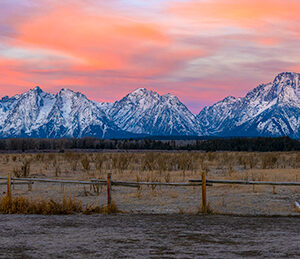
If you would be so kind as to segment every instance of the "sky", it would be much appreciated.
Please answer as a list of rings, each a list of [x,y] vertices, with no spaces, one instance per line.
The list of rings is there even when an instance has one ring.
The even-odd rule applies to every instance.
[[[192,112],[197,113],[206,105],[210,105],[230,95],[238,97],[244,95],[259,84],[272,81],[278,73],[287,71],[300,72],[300,0],[135,0],[0,0],[0,96],[9,96],[26,91],[38,85],[45,91],[55,93],[62,88],[67,88],[84,93],[89,98],[96,101],[115,101],[132,91],[141,87],[156,91],[161,94],[170,93],[176,95]]]

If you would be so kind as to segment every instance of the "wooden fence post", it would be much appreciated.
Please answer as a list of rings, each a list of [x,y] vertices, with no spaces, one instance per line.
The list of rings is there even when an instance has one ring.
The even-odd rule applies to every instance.
[[[206,193],[206,174],[203,170],[202,173],[202,213],[207,213],[207,208]]]
[[[107,207],[110,208],[111,206],[111,173],[108,173],[107,176]]]
[[[28,185],[28,191],[32,191],[32,184],[31,181]]]
[[[9,200],[10,203],[12,199],[11,188],[11,176],[9,173],[7,176],[7,196]]]

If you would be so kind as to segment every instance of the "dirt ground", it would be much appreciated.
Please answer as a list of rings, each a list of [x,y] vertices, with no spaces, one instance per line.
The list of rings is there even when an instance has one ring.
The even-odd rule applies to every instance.
[[[61,216],[53,215],[0,215],[0,227],[1,231],[0,240],[0,258],[300,258],[300,243],[299,230],[300,218],[282,217],[245,217],[210,215],[162,214],[158,215],[154,214],[141,215],[133,214],[119,214],[117,215],[65,215]]]
[[[58,179],[74,179],[78,180],[99,179],[105,179],[108,172],[112,172],[112,180],[164,182],[186,182],[190,179],[201,179],[201,171],[207,171],[207,179],[233,179],[267,181],[295,181],[300,182],[300,152],[274,153],[220,152],[211,153],[191,152],[162,153],[158,152],[118,153],[91,153],[68,152],[62,153],[8,154],[0,154],[0,176],[6,177],[9,172],[14,177],[32,177]],[[215,184],[207,189],[208,208],[211,213],[247,215],[300,215],[294,205],[295,201],[300,201],[300,187],[270,186],[225,185]],[[140,189],[114,186],[112,190],[112,197],[118,208],[126,212],[135,213],[196,213],[201,211],[201,187],[165,187],[144,186]],[[92,186],[43,183],[35,183],[30,190],[27,185],[17,185],[13,187],[13,196],[21,195],[33,199],[51,199],[58,200],[64,197],[70,197],[78,199],[84,204],[104,205],[106,201],[106,186],[101,186],[98,191]],[[0,185],[1,195],[5,195],[6,185]]]

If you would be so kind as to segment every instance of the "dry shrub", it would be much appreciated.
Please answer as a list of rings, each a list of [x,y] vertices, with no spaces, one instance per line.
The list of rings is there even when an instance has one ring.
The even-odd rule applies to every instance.
[[[47,158],[45,158],[49,161],[54,160],[56,158],[56,154],[52,153],[48,153],[50,154],[47,154]]]
[[[45,156],[43,153],[39,153],[37,154],[36,154],[34,159],[37,161],[43,161]]]
[[[166,183],[169,183],[171,178],[169,171],[167,174],[166,172],[166,175],[164,177]]]
[[[20,168],[14,167],[13,169],[13,173],[14,177],[18,177],[18,178],[22,176],[22,172]]]
[[[101,207],[97,206],[89,205],[84,208],[83,207],[81,202],[77,200],[71,198],[67,199],[63,198],[62,202],[56,201],[51,199],[47,201],[45,200],[30,200],[21,196],[10,199],[8,196],[5,196],[0,199],[0,213],[5,214],[35,214],[52,215],[69,214],[82,213],[86,214],[99,213],[108,214],[121,212],[117,207],[115,203],[112,203],[110,207],[105,206]]]
[[[101,208],[100,209],[99,213],[106,214],[121,213],[122,211],[118,209],[117,205],[113,202],[112,202],[110,206],[104,206]]]
[[[296,155],[295,161],[296,163],[296,168],[300,167],[300,153],[299,151]]]
[[[77,157],[76,156],[74,152],[72,152],[68,151],[70,152],[65,152],[64,155],[65,159],[69,161],[72,160],[73,160]]]
[[[208,203],[206,207],[206,214],[212,215],[221,214],[219,213],[218,212],[213,210],[209,203]],[[204,213],[202,209],[202,206],[198,206],[196,210],[196,214],[202,214]]]
[[[77,170],[78,160],[80,159],[81,155],[81,154],[74,152],[67,152],[63,154],[65,160],[68,161],[73,171],[76,171]]]
[[[10,200],[8,196],[6,196],[0,199],[0,213],[7,214],[41,214],[45,215],[52,214],[69,214],[78,213],[82,212],[82,206],[80,201],[74,200],[70,198],[67,200],[64,198],[62,202],[55,201],[51,199],[51,200],[47,201],[43,200],[30,200],[21,196],[15,197]]]
[[[73,171],[76,171],[77,169],[78,160],[74,160],[69,163],[71,163],[71,167]]]
[[[5,162],[8,163],[9,163],[10,159],[10,157],[11,156],[7,155],[5,157]]]
[[[277,160],[278,162],[278,158],[276,154],[269,153],[262,155],[262,169],[272,168],[276,168],[275,167],[276,164],[278,168]]]
[[[28,177],[30,173],[30,165],[31,161],[30,160],[26,160],[22,163],[24,164],[22,165],[21,169],[23,173],[22,177],[23,176],[24,177]]]
[[[85,171],[89,171],[90,169],[90,161],[87,156],[84,156],[81,160],[81,162],[82,166]]]
[[[95,164],[96,170],[98,170],[101,175],[102,168],[104,163],[106,159],[106,156],[104,156],[100,154],[96,156],[96,160]]]
[[[28,177],[30,173],[30,165],[31,161],[29,160],[25,160],[20,168],[16,168],[16,167],[13,169],[13,173],[15,177]]]
[[[57,159],[55,159],[57,158],[53,159],[52,165],[54,166],[52,167],[56,167],[57,163]]]
[[[55,175],[56,177],[60,176],[61,172],[61,170],[59,165],[56,165],[55,168]]]

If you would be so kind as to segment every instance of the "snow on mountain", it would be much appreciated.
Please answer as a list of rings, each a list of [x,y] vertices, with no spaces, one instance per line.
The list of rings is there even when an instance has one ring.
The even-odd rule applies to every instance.
[[[0,119],[1,123],[0,134],[1,137],[45,137],[49,138],[64,137],[72,137],[93,136],[105,138],[126,136],[126,133],[117,127],[114,123],[109,120],[99,104],[89,100],[82,94],[78,92],[76,93],[67,89],[63,89],[55,95],[47,93],[36,87],[21,95],[10,98],[6,97],[2,98],[0,102]]]
[[[1,117],[1,132],[3,137],[16,136],[31,135],[32,128],[44,123],[50,110],[50,109],[54,102],[54,95],[43,92],[38,86],[21,95],[18,95],[11,98],[6,98],[6,100],[1,99],[1,105],[7,108],[2,110],[4,112]]]
[[[198,135],[199,131],[195,117],[188,109],[176,96],[170,94],[160,95],[156,92],[150,91],[144,88],[140,88],[127,95],[122,99],[114,103],[109,111],[110,117],[120,128],[127,131],[136,133],[154,135]]]
[[[16,104],[16,100],[21,96],[17,95],[16,95],[10,98],[7,96],[3,97],[0,101],[0,127],[1,129],[4,124],[4,120],[5,121],[10,110],[12,110],[15,104]]]
[[[82,94],[78,92],[76,93],[68,89],[62,89],[55,97],[55,101],[47,118],[47,122],[40,129],[50,137],[59,137],[63,136],[67,137],[71,136],[73,137],[94,136],[103,138],[106,137],[112,137],[121,132],[121,130],[108,119],[106,115],[95,102],[89,100]]]
[[[156,92],[141,88],[130,93],[120,100],[113,103],[99,103],[88,99],[83,94],[67,89],[62,89],[56,95],[44,92],[41,88],[37,87],[22,94],[11,97],[3,97],[0,101],[0,137],[35,137],[52,138],[93,136],[103,138],[117,138],[154,135],[185,135],[226,136],[281,136],[286,135],[296,138],[300,138],[300,74],[287,72],[277,75],[273,82],[260,85],[251,91],[243,98],[237,98],[230,96],[212,106],[206,107],[196,116],[190,112],[186,106],[175,96],[170,94],[160,95]]]
[[[286,135],[300,139],[300,74],[286,72],[277,75],[272,83],[263,84],[251,91],[243,98],[238,98],[228,97],[221,101],[209,107],[205,107],[197,116],[197,118],[205,135],[226,136],[281,136]]]

